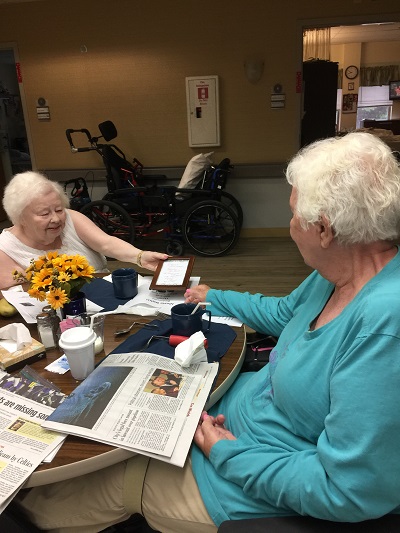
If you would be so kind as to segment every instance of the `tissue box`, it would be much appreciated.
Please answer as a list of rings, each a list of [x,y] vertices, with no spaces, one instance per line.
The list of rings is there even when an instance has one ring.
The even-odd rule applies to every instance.
[[[24,347],[23,349],[12,352],[10,352],[0,345],[0,369],[10,372],[21,368],[27,364],[33,363],[41,359],[46,357],[45,347],[46,346],[32,338],[32,343]]]

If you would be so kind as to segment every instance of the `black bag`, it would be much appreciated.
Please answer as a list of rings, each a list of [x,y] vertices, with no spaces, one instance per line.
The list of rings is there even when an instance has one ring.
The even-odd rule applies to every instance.
[[[256,332],[247,334],[246,349],[245,358],[240,372],[254,372],[259,370],[266,365],[269,361],[270,352],[277,343],[277,339],[270,335],[269,335]]]

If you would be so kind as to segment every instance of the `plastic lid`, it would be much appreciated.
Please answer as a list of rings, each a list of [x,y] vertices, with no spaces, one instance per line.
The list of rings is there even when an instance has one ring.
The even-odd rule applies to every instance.
[[[60,338],[59,344],[61,348],[77,348],[86,346],[94,342],[96,338],[95,332],[88,327],[75,327],[67,330],[63,332]]]

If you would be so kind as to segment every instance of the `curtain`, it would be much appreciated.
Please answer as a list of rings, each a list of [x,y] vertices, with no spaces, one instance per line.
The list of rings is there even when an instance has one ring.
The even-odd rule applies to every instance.
[[[317,28],[315,29],[304,30],[303,35],[303,61],[307,61],[313,59],[326,60],[330,60],[330,35],[331,33],[330,28]]]
[[[394,81],[399,79],[399,74],[400,70],[398,65],[386,65],[388,66],[362,67],[360,69],[360,86],[368,87],[369,86],[374,86],[389,85],[389,81]]]
[[[343,81],[343,69],[339,69],[338,72],[338,82],[337,89],[342,89]]]

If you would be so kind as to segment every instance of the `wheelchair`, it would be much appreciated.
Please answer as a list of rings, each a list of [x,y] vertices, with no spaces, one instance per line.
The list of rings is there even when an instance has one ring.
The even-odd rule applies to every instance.
[[[106,233],[132,243],[147,237],[163,236],[166,240],[166,253],[174,256],[183,255],[185,246],[189,247],[190,251],[202,256],[220,256],[226,254],[237,244],[243,221],[243,213],[240,204],[235,197],[225,191],[226,181],[232,167],[228,158],[224,159],[220,164],[206,169],[195,188],[181,188],[157,183],[166,180],[166,176],[158,174],[145,174],[143,165],[135,157],[131,163],[127,160],[124,153],[114,144],[109,143],[117,137],[116,126],[110,121],[99,123],[100,136],[92,136],[88,129],[66,129],[66,136],[73,153],[95,151],[102,157],[106,172],[107,192],[101,200],[89,201],[86,183],[83,178],[66,182],[65,187],[73,182],[71,208],[78,210],[89,218]],[[90,146],[76,147],[72,139],[84,135]],[[83,193],[84,198],[78,196]]]

